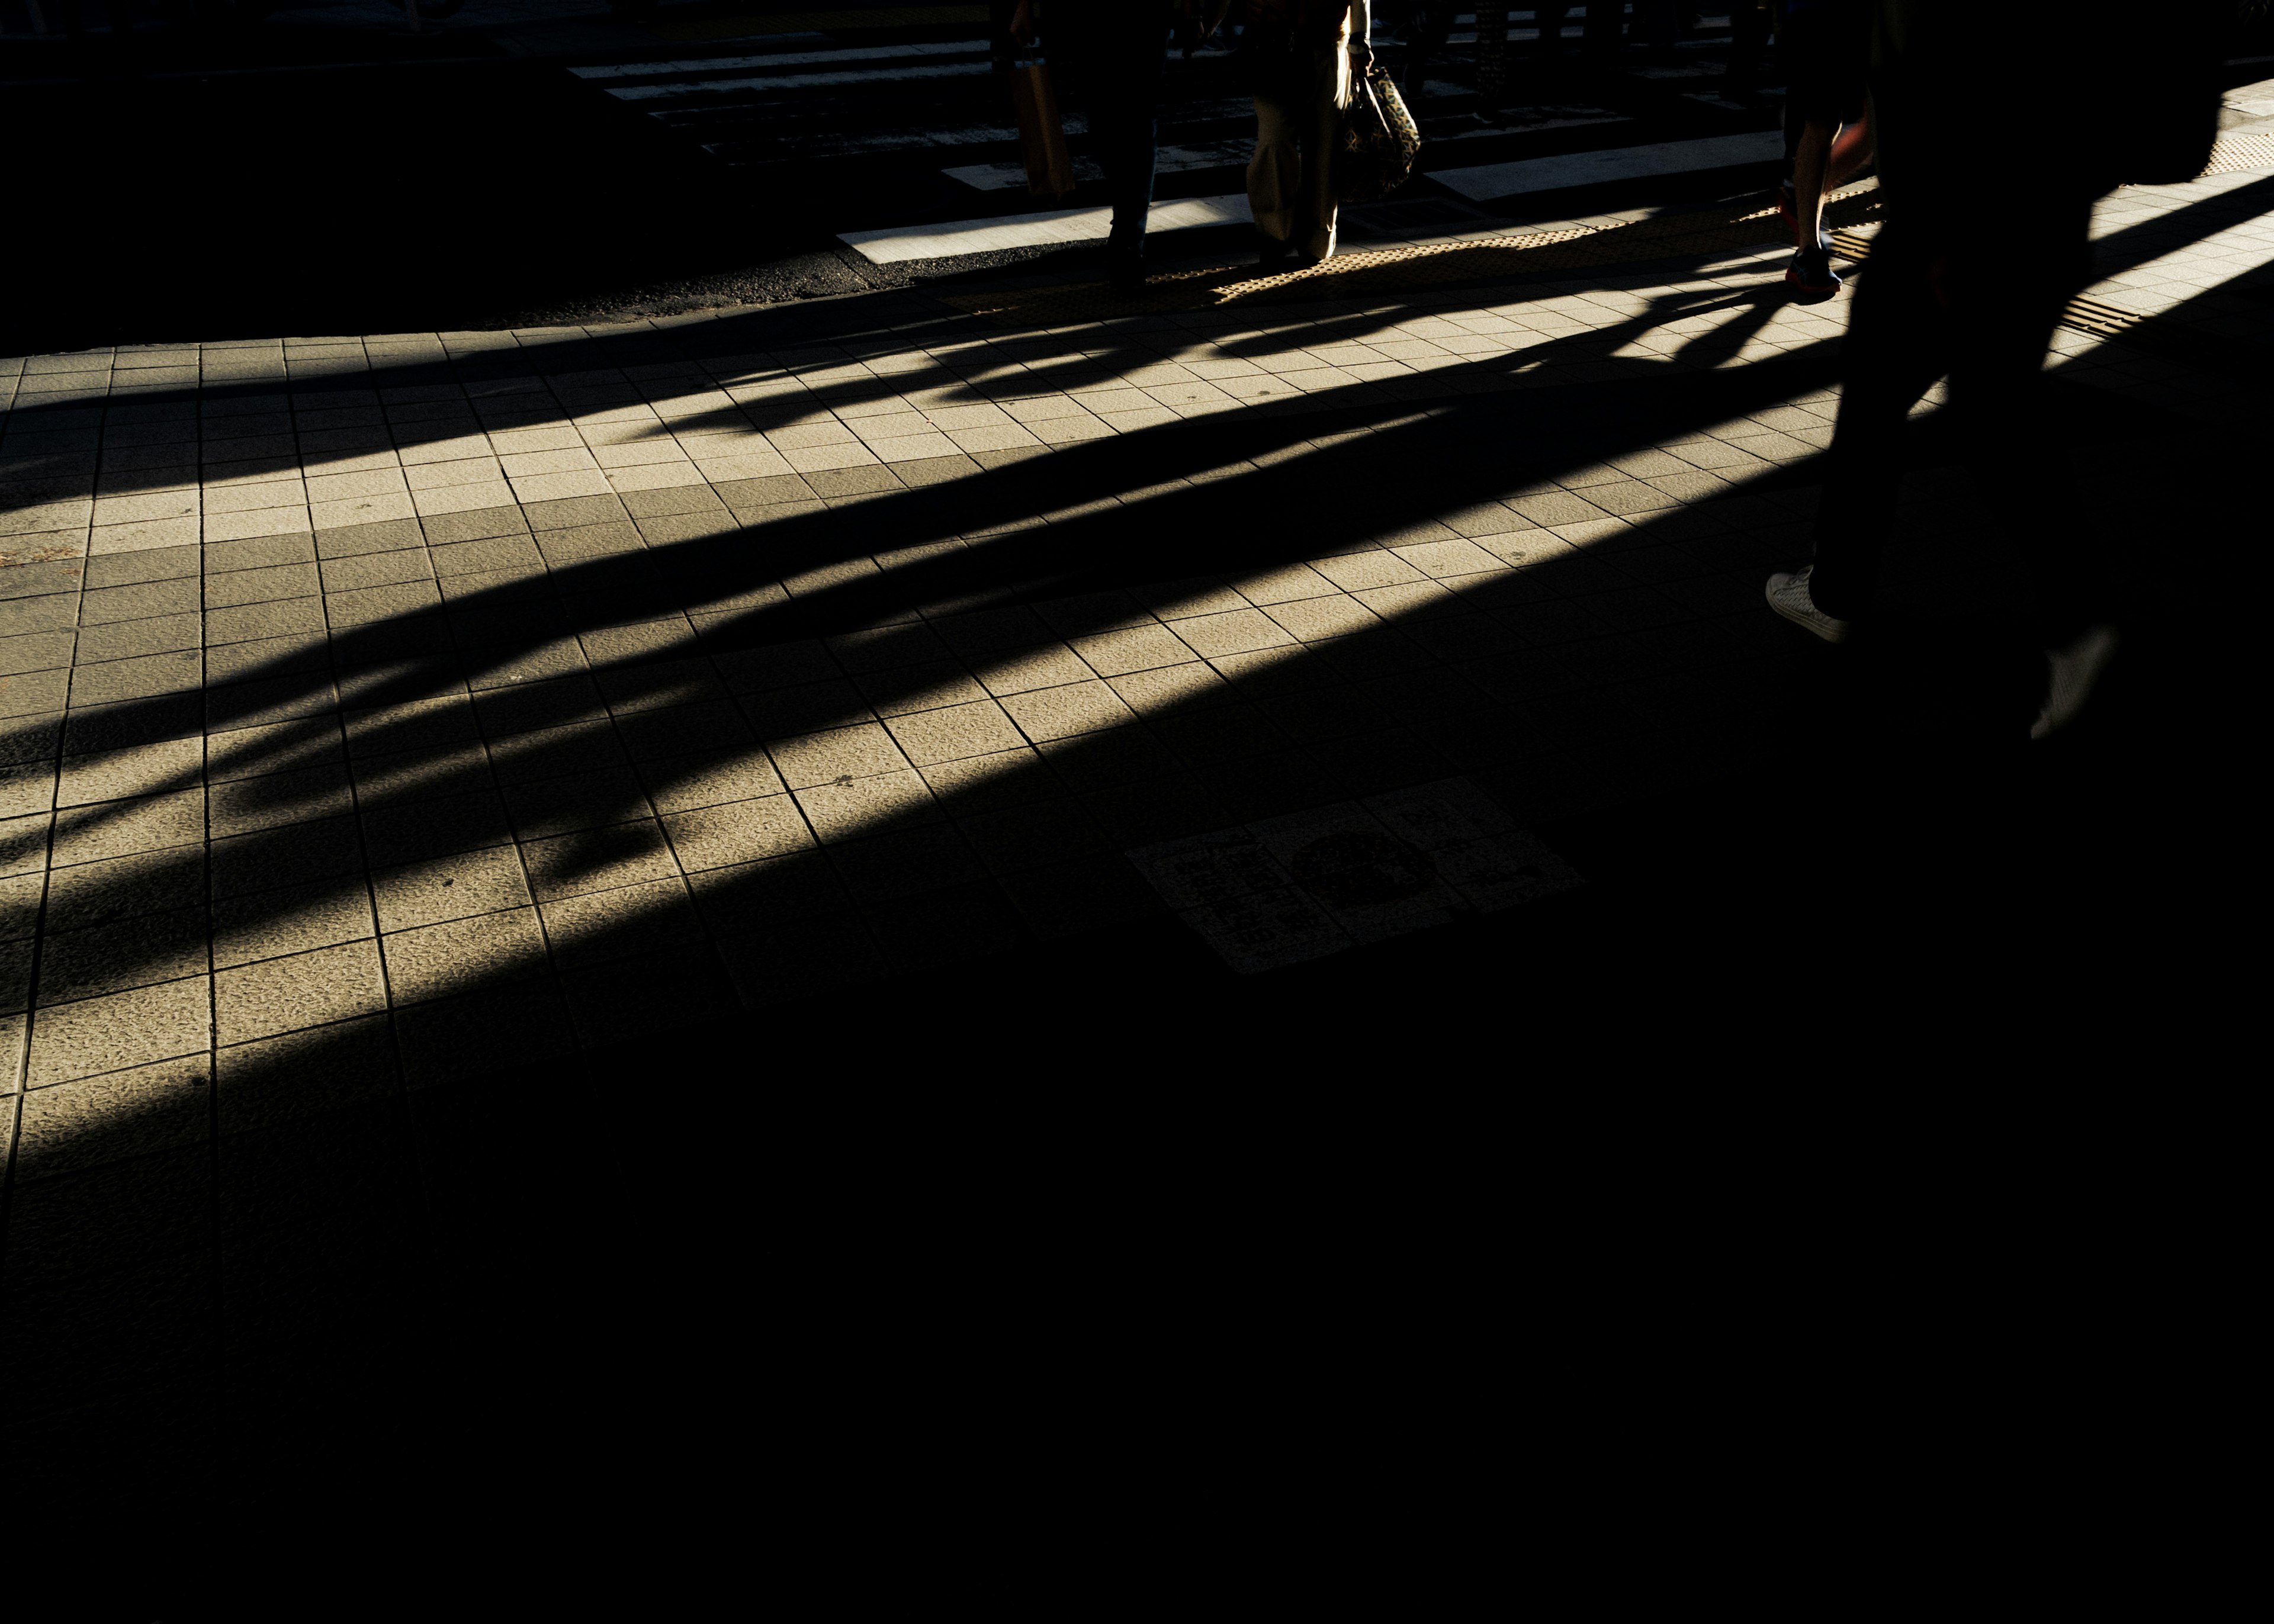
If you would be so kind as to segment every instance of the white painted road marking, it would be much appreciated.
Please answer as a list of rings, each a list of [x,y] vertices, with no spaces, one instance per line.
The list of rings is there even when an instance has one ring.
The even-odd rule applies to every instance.
[[[1777,160],[1783,156],[1783,136],[1778,132],[1764,132],[1590,152],[1430,172],[1430,178],[1475,201],[1620,180],[1712,170]]]
[[[764,54],[728,57],[574,67],[568,71],[582,79],[641,78],[673,74],[695,74],[749,69],[875,61],[912,57],[984,54],[989,43],[983,40],[823,51]]]
[[[1096,207],[840,234],[839,238],[874,262],[883,264],[1062,244],[1104,240],[1110,234],[1111,208]],[[1251,217],[1245,194],[1154,203],[1148,215],[1148,230],[1155,232],[1249,222]]]
[[[828,85],[844,85],[983,75],[991,72],[991,64],[986,62],[896,69],[873,72],[831,72],[719,80],[681,81],[663,85],[611,88],[608,94],[629,102],[738,91],[790,89]]]

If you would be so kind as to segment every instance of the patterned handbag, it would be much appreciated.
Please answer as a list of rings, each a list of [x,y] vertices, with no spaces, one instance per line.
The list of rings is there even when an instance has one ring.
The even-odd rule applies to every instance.
[[[1334,173],[1338,199],[1353,204],[1377,201],[1393,193],[1411,177],[1422,138],[1388,71],[1374,66],[1354,90],[1344,117],[1342,142]]]

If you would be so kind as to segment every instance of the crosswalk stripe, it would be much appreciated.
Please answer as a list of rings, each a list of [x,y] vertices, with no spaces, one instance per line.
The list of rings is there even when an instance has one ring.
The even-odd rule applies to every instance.
[[[842,31],[986,23],[990,11],[983,5],[888,7],[858,11],[831,11],[733,17],[684,23],[653,24],[650,31],[665,39],[677,41],[732,39],[815,30]]]
[[[625,101],[643,101],[702,95],[736,91],[792,89],[812,86],[877,83],[985,75],[992,71],[990,63],[983,62],[892,69],[876,72],[830,72],[788,76],[770,76],[719,80],[681,81],[664,85],[612,87],[606,94]]]
[[[1430,177],[1474,201],[1613,181],[1733,168],[1781,158],[1784,148],[1781,132],[1761,132],[1581,153],[1430,172]]]
[[[706,73],[748,69],[886,60],[895,58],[978,54],[990,49],[984,39],[962,41],[937,42],[821,51],[786,52],[714,58],[570,67],[569,71],[580,79],[638,78]]]
[[[1254,138],[1241,137],[1213,143],[1189,147],[1165,146],[1156,149],[1156,173],[1176,173],[1193,169],[1246,165],[1254,153]],[[1023,163],[969,165],[944,169],[941,173],[979,190],[1005,190],[1026,187],[1028,177]],[[1085,157],[1074,160],[1077,180],[1099,178],[1103,172],[1096,160]]]
[[[1104,240],[1110,234],[1111,210],[1106,207],[839,234],[840,239],[875,263],[886,264],[1013,249]],[[1252,219],[1245,194],[1153,203],[1148,214],[1149,232],[1248,222]]]

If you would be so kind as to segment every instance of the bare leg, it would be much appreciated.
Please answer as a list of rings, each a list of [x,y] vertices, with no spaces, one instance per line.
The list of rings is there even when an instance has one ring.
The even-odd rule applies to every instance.
[[[1867,118],[1841,125],[1831,146],[1827,160],[1825,186],[1826,191],[1836,190],[1872,158],[1875,151]]]
[[[1793,185],[1798,246],[1804,248],[1823,246],[1822,209],[1830,154],[1838,126],[1831,120],[1811,118],[1805,123],[1795,156]]]

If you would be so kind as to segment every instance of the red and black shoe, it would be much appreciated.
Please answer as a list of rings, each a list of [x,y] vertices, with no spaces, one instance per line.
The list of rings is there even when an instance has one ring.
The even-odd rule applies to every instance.
[[[1835,297],[1844,285],[1842,278],[1831,267],[1829,249],[1820,245],[1799,249],[1785,272],[1785,281],[1796,302],[1808,304],[1825,302]]]

